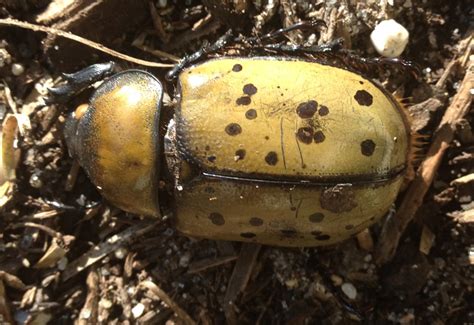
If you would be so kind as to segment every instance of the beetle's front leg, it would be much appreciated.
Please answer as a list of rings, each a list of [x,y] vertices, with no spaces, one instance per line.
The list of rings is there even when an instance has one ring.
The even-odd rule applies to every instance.
[[[74,73],[68,74],[63,74],[63,77],[66,83],[49,89],[49,95],[46,102],[55,103],[59,103],[63,104],[68,102],[73,97],[96,82],[102,80],[116,72],[114,62],[94,64]]]
[[[315,55],[322,54],[329,54],[341,52],[343,48],[343,38],[339,38],[326,44],[310,46],[296,45],[289,45],[280,43],[276,44],[267,44],[262,47],[266,50],[276,51],[281,53],[293,55],[300,54],[311,54]]]
[[[203,47],[198,51],[190,55],[185,57],[177,64],[167,73],[166,78],[168,81],[172,81],[176,79],[183,69],[193,63],[198,61],[207,55],[218,51],[225,47],[231,39],[232,35],[233,35],[232,30],[229,29],[227,32],[214,43]]]

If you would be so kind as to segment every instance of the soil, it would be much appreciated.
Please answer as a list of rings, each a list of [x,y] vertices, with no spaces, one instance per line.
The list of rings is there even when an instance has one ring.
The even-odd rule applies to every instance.
[[[221,37],[229,28],[248,37],[265,34],[301,21],[316,18],[324,20],[328,28],[320,28],[319,43],[342,38],[346,48],[363,57],[378,57],[368,37],[379,20],[393,18],[408,29],[411,38],[402,57],[415,63],[420,69],[419,78],[399,66],[377,69],[363,68],[406,103],[412,117],[412,127],[421,137],[416,167],[429,158],[439,159],[439,164],[430,165],[427,192],[409,192],[417,205],[413,216],[406,215],[407,227],[395,227],[395,238],[385,235],[407,199],[402,191],[391,214],[355,238],[335,246],[319,248],[282,248],[190,238],[173,230],[171,219],[157,221],[123,212],[104,201],[79,166],[69,157],[62,132],[67,113],[88,99],[89,89],[65,103],[45,101],[49,88],[62,83],[61,74],[73,72],[97,62],[116,61],[120,69],[137,68],[149,70],[163,80],[168,68],[145,67],[115,57],[58,35],[0,24],[0,119],[4,124],[4,147],[8,126],[5,121],[15,112],[21,130],[12,150],[19,154],[15,175],[2,189],[0,205],[0,323],[37,324],[136,324],[218,324],[222,323],[301,324],[391,323],[398,324],[474,324],[474,159],[473,110],[468,107],[465,115],[449,122],[454,137],[438,150],[433,143],[446,121],[443,117],[466,86],[465,76],[472,67],[473,7],[469,0],[315,1],[269,1],[266,7],[259,2],[241,1],[199,1],[92,1],[32,0],[14,1],[0,0],[0,18],[10,18],[72,32],[120,52],[140,59],[171,64]],[[314,30],[287,32],[283,41],[310,46],[319,40]],[[174,90],[173,83],[165,82],[165,107],[172,109]],[[379,248],[388,242],[396,247],[393,256]],[[232,49],[224,49],[215,55],[231,54]],[[472,79],[467,97],[472,96]],[[422,184],[425,173],[418,173]]]

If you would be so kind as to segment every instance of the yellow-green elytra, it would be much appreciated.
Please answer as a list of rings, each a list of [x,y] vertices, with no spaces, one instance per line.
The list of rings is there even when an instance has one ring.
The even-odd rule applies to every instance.
[[[136,119],[122,118],[105,132],[102,118],[93,118],[103,107],[116,108],[118,116],[126,103],[123,99],[112,99],[102,87],[107,87],[108,80],[99,88],[90,105],[95,114],[89,116],[87,126],[80,118],[74,127],[81,130],[82,139],[91,139],[88,129],[95,130],[94,141],[74,140],[72,147],[77,156],[83,153],[95,159],[79,159],[86,170],[102,168],[100,173],[88,173],[96,184],[97,175],[108,174],[117,178],[106,191],[100,184],[104,196],[127,211],[159,216],[162,207],[173,207],[175,226],[186,235],[213,239],[243,241],[282,246],[315,246],[331,244],[344,240],[369,226],[386,213],[395,200],[407,169],[411,146],[410,128],[402,107],[392,96],[376,83],[348,70],[295,58],[255,57],[251,58],[226,57],[207,61],[187,68],[178,77],[178,102],[172,121],[160,121],[158,110],[161,87],[155,86],[156,80],[150,77],[148,81],[156,96],[141,92],[134,102],[145,117],[142,122]],[[161,180],[173,187],[170,200],[158,199],[157,179],[144,184],[143,179],[148,163],[154,164],[153,176],[157,177],[162,169]],[[128,154],[112,161],[103,155],[102,143],[109,145]],[[123,84],[115,82],[113,91],[121,93],[120,88],[134,88],[137,71],[131,71]],[[146,207],[134,191],[128,198],[125,187],[141,188],[147,196]],[[123,134],[136,136],[136,129],[143,130],[142,140],[131,139],[122,144]],[[164,139],[158,131],[167,127],[167,134]],[[156,122],[155,129],[149,127],[152,120]],[[152,204],[149,200],[154,194],[156,199]],[[136,161],[139,173],[132,166]]]

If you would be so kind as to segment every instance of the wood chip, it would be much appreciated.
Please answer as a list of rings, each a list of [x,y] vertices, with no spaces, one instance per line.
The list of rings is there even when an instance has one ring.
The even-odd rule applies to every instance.
[[[3,281],[4,284],[17,290],[22,290],[20,291],[26,290],[26,285],[16,276],[12,274],[8,273],[4,271],[0,271],[0,281]]]
[[[88,291],[86,299],[83,308],[82,308],[76,323],[77,325],[98,324],[98,316],[99,294],[99,275],[95,269],[90,269],[86,282]]]
[[[71,262],[66,268],[62,274],[62,280],[66,281],[102,259],[110,253],[122,246],[142,236],[156,227],[156,223],[142,222],[130,227],[120,233],[113,236],[106,241],[99,244],[90,249],[90,250],[77,259]]]
[[[0,278],[0,323],[13,324],[14,324],[14,321],[11,315],[10,307],[8,303],[8,298],[7,300],[6,294],[5,287],[2,280]]]
[[[158,285],[151,281],[144,281],[139,284],[139,288],[140,287],[147,289],[159,299],[169,306],[180,319],[187,325],[192,325],[197,323],[190,317],[188,313],[184,310],[176,303],[174,301],[165,291],[161,289]]]
[[[422,231],[421,237],[419,245],[419,250],[426,255],[429,255],[429,253],[431,249],[435,239],[435,236],[433,232],[425,225],[424,224]]]
[[[474,87],[474,60],[471,56],[471,60],[467,63],[466,73],[455,96],[446,111],[439,126],[434,134],[432,143],[428,151],[426,158],[420,166],[416,176],[406,193],[398,210],[391,222],[391,227],[384,227],[384,231],[382,231],[380,240],[376,250],[375,256],[377,264],[382,264],[391,260],[395,253],[401,236],[409,223],[422,203],[425,195],[432,183],[435,177],[444,155],[454,137],[457,121],[463,118],[470,111],[472,99],[471,91]],[[469,45],[467,51],[471,51],[471,46]]]
[[[473,182],[474,182],[474,173],[472,173],[458,178],[452,181],[451,184],[451,185],[455,185],[457,186],[467,184]]]
[[[469,209],[471,210],[464,211],[458,214],[455,219],[460,223],[474,223],[474,209]]]
[[[34,268],[39,269],[50,268],[55,266],[59,260],[60,260],[66,255],[67,251],[66,249],[59,244],[59,240],[55,238],[53,238],[49,247],[45,253],[40,259],[34,266]]]
[[[370,252],[374,251],[374,242],[371,234],[369,229],[367,228],[357,234],[357,239],[359,246],[360,247],[364,250]]]
[[[19,122],[15,114],[8,114],[3,122],[0,137],[0,207],[4,206],[11,198],[11,189],[16,179],[16,175],[15,171],[19,160],[20,150],[16,147],[16,143],[19,133]]]
[[[228,263],[237,259],[237,256],[222,256],[224,257],[209,258],[194,262],[189,265],[188,273],[191,274],[196,273],[212,268]]]
[[[243,243],[241,249],[240,254],[235,266],[226,291],[223,304],[227,322],[229,324],[236,324],[237,320],[234,308],[238,295],[244,291],[246,287],[261,248],[261,244]]]

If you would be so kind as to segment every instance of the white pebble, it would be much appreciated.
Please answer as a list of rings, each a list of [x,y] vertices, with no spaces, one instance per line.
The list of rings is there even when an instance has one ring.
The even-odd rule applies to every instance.
[[[87,309],[83,309],[80,314],[80,318],[83,319],[89,319],[91,317],[92,313],[92,311],[90,309],[86,308]]]
[[[23,74],[24,70],[24,66],[23,65],[18,63],[15,63],[11,65],[11,71],[13,75],[18,76],[22,74]]]
[[[128,250],[124,247],[119,247],[118,249],[114,251],[114,254],[117,259],[124,259],[126,256],[128,252]]]
[[[139,303],[133,307],[132,310],[133,317],[136,319],[140,317],[143,313],[145,309],[145,306],[141,303]]]
[[[372,32],[370,37],[375,48],[380,55],[391,58],[399,56],[405,48],[408,42],[409,36],[409,32],[401,25],[391,18],[390,20],[386,20],[379,23]]]
[[[189,253],[186,253],[179,259],[179,263],[180,267],[188,267],[190,260],[191,257]]]
[[[357,290],[353,284],[349,283],[343,283],[341,287],[341,289],[346,296],[350,299],[353,300],[356,298],[357,294]]]

